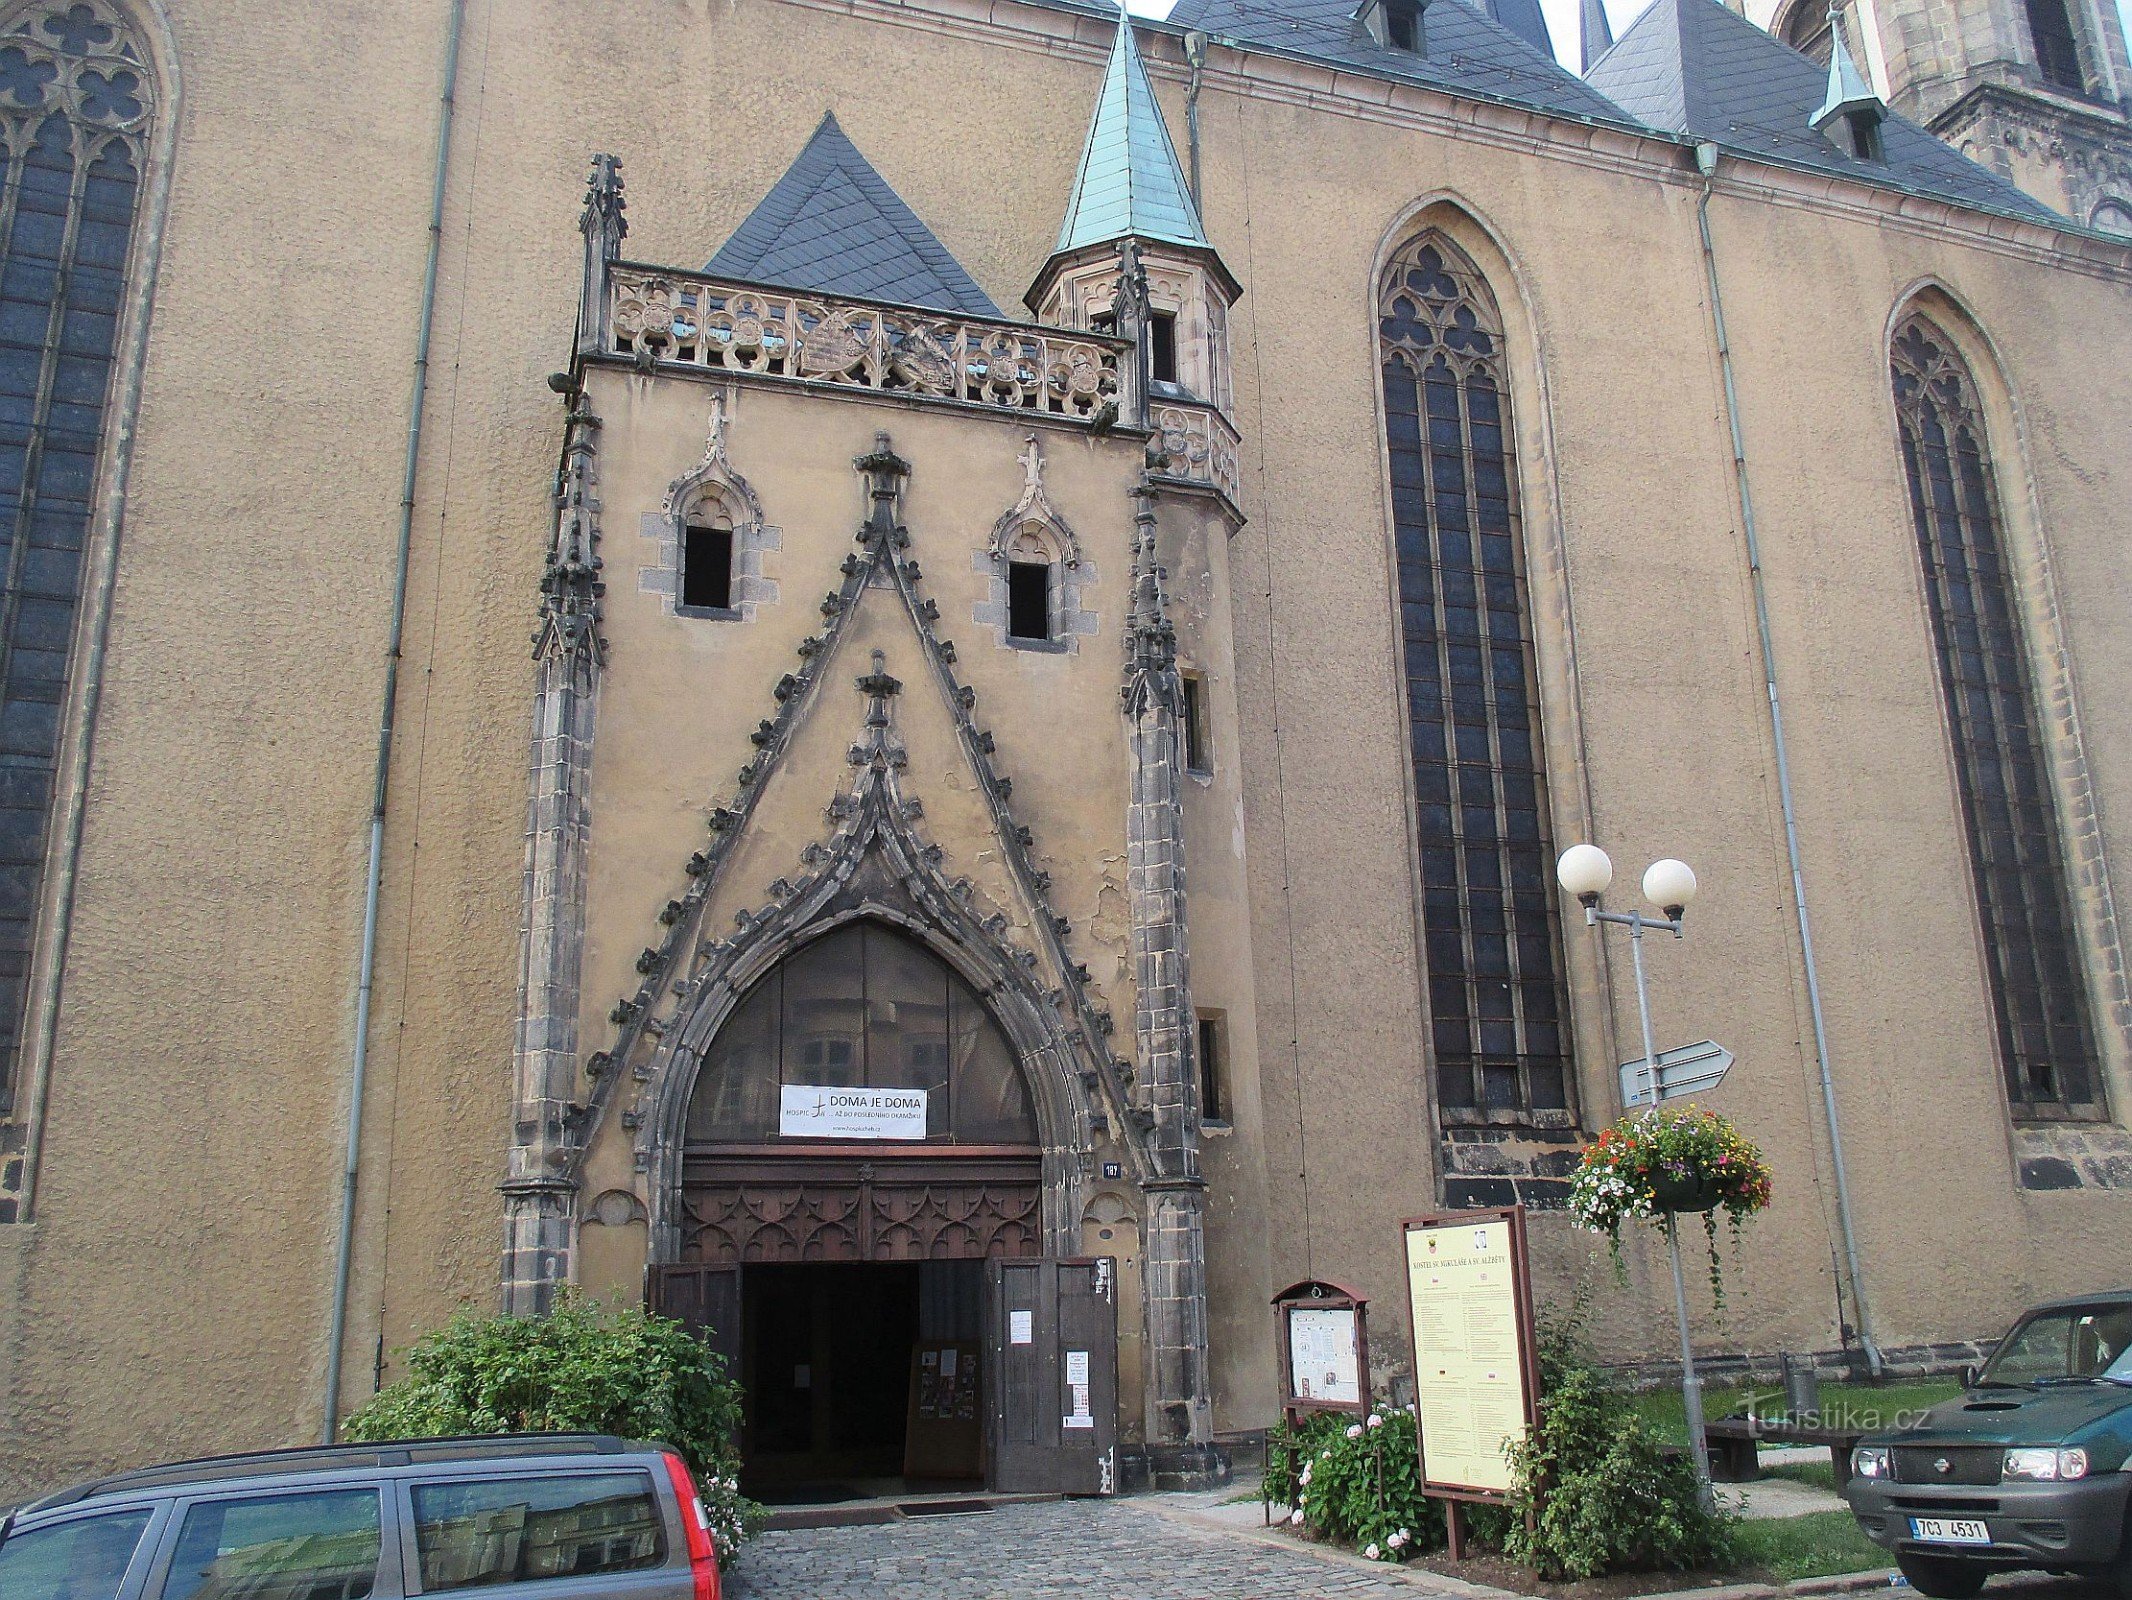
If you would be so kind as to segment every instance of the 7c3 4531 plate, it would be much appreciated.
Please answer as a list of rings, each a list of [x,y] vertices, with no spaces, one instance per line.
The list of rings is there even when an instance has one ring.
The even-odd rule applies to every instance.
[[[1912,1537],[1918,1541],[1957,1545],[1988,1545],[1992,1541],[1986,1522],[1981,1520],[1913,1517],[1911,1521]]]

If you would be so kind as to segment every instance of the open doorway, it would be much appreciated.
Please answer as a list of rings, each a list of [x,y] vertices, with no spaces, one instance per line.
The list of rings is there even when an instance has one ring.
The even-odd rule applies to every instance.
[[[742,1478],[746,1491],[772,1504],[816,1503],[981,1486],[984,1481],[982,1402],[983,1263],[975,1259],[919,1262],[767,1264],[745,1268],[739,1371],[746,1393]]]

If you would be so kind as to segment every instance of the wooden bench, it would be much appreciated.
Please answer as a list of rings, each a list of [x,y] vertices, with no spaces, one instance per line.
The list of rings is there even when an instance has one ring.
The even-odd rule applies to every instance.
[[[1727,1417],[1705,1423],[1713,1480],[1727,1482],[1750,1482],[1759,1478],[1758,1446],[1763,1443],[1790,1445],[1825,1445],[1830,1449],[1836,1487],[1840,1490],[1851,1476],[1851,1453],[1864,1431],[1799,1427],[1775,1418]]]

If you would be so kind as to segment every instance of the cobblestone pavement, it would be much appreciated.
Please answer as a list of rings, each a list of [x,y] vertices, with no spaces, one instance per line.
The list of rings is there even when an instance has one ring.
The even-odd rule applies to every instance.
[[[1429,1581],[1430,1575],[1371,1570],[1169,1517],[1127,1501],[1018,1502],[980,1514],[928,1517],[881,1525],[769,1532],[748,1544],[728,1568],[724,1592],[729,1600],[1046,1600],[1406,1600],[1455,1588]]]

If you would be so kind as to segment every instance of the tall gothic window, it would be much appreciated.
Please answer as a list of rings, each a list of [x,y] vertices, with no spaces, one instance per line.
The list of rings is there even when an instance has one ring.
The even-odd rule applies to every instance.
[[[1948,713],[1994,1011],[1999,1053],[2014,1113],[2023,1117],[2099,1117],[2103,1107],[2055,812],[2016,609],[1983,419],[1972,377],[1955,347],[1932,322],[1913,316],[1900,327],[1892,348],[1891,367],[1904,462]]]
[[[77,0],[21,10],[0,35],[0,152],[6,167],[0,194],[0,539],[6,540],[0,594],[0,1115],[12,1104],[85,550],[151,107],[150,77],[142,54],[115,11]]]
[[[1446,1122],[1567,1123],[1571,1114],[1567,1011],[1551,862],[1533,648],[1521,546],[1507,377],[1499,312],[1478,270],[1446,237],[1432,231],[1401,250],[1386,273],[1380,295],[1380,339],[1422,887],[1425,964],[1439,1109]]]

